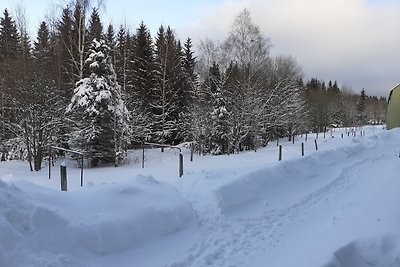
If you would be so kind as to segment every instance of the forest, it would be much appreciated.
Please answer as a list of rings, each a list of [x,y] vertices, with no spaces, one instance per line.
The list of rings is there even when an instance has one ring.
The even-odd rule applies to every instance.
[[[173,145],[188,142],[203,154],[221,155],[256,149],[279,137],[291,138],[295,134],[323,131],[330,127],[351,127],[369,124],[381,124],[385,123],[386,99],[368,95],[362,87],[357,94],[344,87],[340,88],[336,81],[323,81],[317,78],[305,80],[301,67],[292,56],[271,56],[272,40],[264,35],[252,21],[250,12],[245,9],[237,15],[226,38],[217,42],[204,38],[195,48],[191,39],[180,40],[170,26],[161,25],[153,38],[144,21],[133,30],[124,25],[104,25],[98,7],[92,6],[88,0],[75,0],[63,8],[57,19],[43,19],[33,40],[28,34],[26,20],[20,13],[13,14],[7,9],[2,12],[0,23],[0,157],[2,161],[16,159],[29,161],[31,170],[41,170],[50,145],[81,151],[89,161],[91,166],[123,164],[127,151],[145,142]]]

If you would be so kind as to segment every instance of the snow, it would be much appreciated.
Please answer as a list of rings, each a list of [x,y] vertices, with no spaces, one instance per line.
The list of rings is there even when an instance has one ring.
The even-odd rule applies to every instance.
[[[400,129],[384,130],[380,127],[363,127],[364,135],[347,136],[343,129],[336,129],[332,134],[319,134],[317,152],[314,144],[315,134],[309,134],[307,143],[298,135],[294,144],[283,139],[278,143],[283,145],[283,160],[278,162],[278,149],[275,141],[259,151],[226,156],[195,156],[193,162],[189,161],[189,149],[182,145],[185,158],[183,178],[178,177],[178,150],[167,149],[162,154],[158,148],[145,151],[145,169],[141,168],[142,150],[134,151],[130,154],[128,165],[117,167],[86,169],[84,175],[84,186],[80,187],[80,170],[68,159],[58,160],[52,170],[53,179],[48,179],[47,169],[37,172],[29,172],[27,162],[0,162],[0,266],[266,266],[333,267],[400,266],[400,208],[400,178]],[[59,166],[64,161],[68,169],[68,192],[60,192]],[[301,156],[300,139],[305,143],[305,157]]]

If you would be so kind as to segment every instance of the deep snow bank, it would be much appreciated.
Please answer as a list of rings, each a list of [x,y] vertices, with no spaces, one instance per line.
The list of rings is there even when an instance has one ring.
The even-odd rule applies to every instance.
[[[181,197],[173,186],[156,181],[153,177],[139,176],[130,183],[94,186],[85,191],[67,192],[60,192],[43,188],[26,182],[18,182],[16,185],[0,181],[0,266],[87,266],[92,256],[102,256],[117,253],[132,248],[173,233],[187,226],[193,218],[193,211],[191,205]]]

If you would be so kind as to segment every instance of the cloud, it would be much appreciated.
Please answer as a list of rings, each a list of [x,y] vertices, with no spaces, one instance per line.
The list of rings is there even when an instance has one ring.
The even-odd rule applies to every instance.
[[[271,38],[274,46],[272,53],[290,55],[294,56],[302,67],[306,78],[315,77],[325,80],[336,80],[341,84],[351,85],[354,91],[359,92],[364,87],[369,95],[387,96],[391,88],[400,81],[400,74],[397,68],[400,61],[399,45],[400,41],[400,31],[398,27],[400,23],[400,2],[392,0],[266,0],[226,0],[222,2],[205,5],[198,11],[204,13],[199,19],[179,31],[182,35],[191,36],[195,41],[207,37],[214,40],[223,40],[227,35],[234,18],[243,8],[249,9],[253,18],[253,22],[259,26],[265,35]]]

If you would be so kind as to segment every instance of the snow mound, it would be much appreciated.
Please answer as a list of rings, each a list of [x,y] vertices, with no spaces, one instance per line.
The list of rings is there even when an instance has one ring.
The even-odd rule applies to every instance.
[[[261,201],[268,203],[279,196],[285,195],[288,201],[294,203],[305,195],[310,194],[319,188],[324,187],[328,188],[333,186],[338,177],[344,176],[347,170],[342,167],[349,165],[350,169],[356,166],[359,162],[352,162],[356,158],[355,155],[366,153],[375,147],[377,144],[375,137],[368,137],[361,142],[354,138],[351,143],[343,147],[338,146],[324,151],[319,151],[318,155],[312,155],[280,162],[269,167],[264,167],[239,177],[232,179],[218,188],[214,192],[217,199],[219,208],[222,213],[231,211],[238,207],[253,203],[256,201]],[[274,203],[281,206],[285,203]]]
[[[43,188],[26,182],[19,183],[18,186],[0,181],[0,266],[88,266],[86,262],[95,256],[103,256],[122,252],[162,238],[186,227],[193,219],[194,213],[190,203],[183,199],[175,188],[168,184],[158,182],[152,177],[139,176],[135,179],[123,184],[107,184],[90,187],[84,191],[68,192],[61,192]]]
[[[336,251],[332,260],[323,267],[345,267],[349,266],[354,267],[367,267],[371,266],[388,267],[395,267],[400,266],[400,241],[399,236],[390,235],[365,241],[354,241]]]

